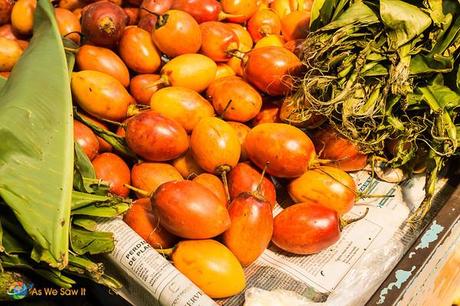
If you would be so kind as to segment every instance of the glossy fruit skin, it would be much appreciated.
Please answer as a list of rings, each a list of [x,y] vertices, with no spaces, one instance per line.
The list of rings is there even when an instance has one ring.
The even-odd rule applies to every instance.
[[[130,149],[138,155],[148,161],[158,162],[172,160],[178,157],[188,149],[189,145],[188,137],[184,128],[179,123],[172,119],[167,118],[153,111],[144,111],[135,116],[131,117],[127,122],[126,133],[126,141]]]
[[[302,1],[288,0],[275,0],[270,3],[270,9],[274,10],[280,17],[280,18],[284,18],[287,15],[295,11],[310,11],[312,7],[313,1],[311,0]]]
[[[204,172],[204,171],[198,164],[193,157],[192,154],[191,150],[189,149],[186,153],[176,159],[172,162],[173,166],[175,167],[184,178],[188,179],[196,175],[198,175]]]
[[[270,103],[264,103],[261,110],[257,115],[252,121],[252,124],[254,127],[261,124],[266,123],[282,123],[281,119],[280,118],[280,108],[278,105]]]
[[[197,92],[201,92],[206,89],[215,78],[217,67],[216,63],[211,59],[201,54],[184,54],[173,59],[164,65],[160,74],[167,77],[167,81],[169,85],[189,88]]]
[[[13,28],[11,24],[7,24],[0,26],[0,37],[3,37],[12,40],[17,40],[21,39],[21,35]]]
[[[231,120],[241,122],[246,122],[254,118],[259,112],[262,106],[262,98],[256,89],[239,77],[233,76],[218,79],[211,83],[206,92],[208,98],[212,103],[216,112],[226,120]],[[229,101],[231,102],[229,106]]]
[[[229,170],[237,164],[239,160],[241,151],[241,146],[237,135],[233,128],[226,122],[218,118],[212,117],[202,119],[195,127],[191,136],[191,147],[194,158],[200,167],[206,171],[212,173],[219,174],[223,171]],[[224,166],[226,169],[222,170]]]
[[[256,192],[259,183],[261,178],[262,174],[248,163],[238,163],[230,172],[228,176],[228,183],[230,196],[232,200],[236,199],[240,194],[245,193],[252,193]],[[268,177],[263,177],[262,184],[260,190],[260,194],[270,205],[271,209],[273,209],[275,205],[276,201],[276,190],[273,184]]]
[[[249,32],[254,42],[257,42],[264,37],[268,35],[277,35],[281,33],[281,21],[278,15],[273,11],[269,9],[263,9],[257,11],[249,20],[247,26]]]
[[[80,23],[77,17],[69,10],[61,8],[55,8],[55,12],[56,20],[58,24],[59,31],[61,35],[72,40],[77,43],[81,42],[80,41],[80,35],[77,33],[68,34],[74,32],[81,32],[81,28]]]
[[[216,73],[215,80],[219,78],[230,76],[235,76],[236,74],[231,67],[224,63],[219,63],[218,65],[217,63],[217,68]]]
[[[188,133],[190,133],[202,118],[210,117],[214,117],[214,110],[211,104],[199,94],[195,91],[191,89],[183,87],[172,86],[163,88],[154,93],[151,98],[150,103],[151,110],[158,112],[164,116],[175,120],[181,124]]]
[[[206,173],[201,173],[191,180],[204,186],[210,190],[220,201],[226,208],[227,203],[227,199],[226,194],[223,183],[220,178],[212,174]]]
[[[255,45],[254,48],[269,47],[269,46],[282,47],[285,45],[284,39],[279,35],[272,35],[274,34],[265,36],[258,41]]]
[[[15,2],[12,0],[1,0],[0,3],[0,26],[6,24],[10,22],[11,14],[11,12],[13,8]]]
[[[277,177],[288,178],[293,178],[301,176],[309,167],[312,162],[316,157],[315,149],[312,142],[308,136],[298,128],[286,124],[278,123],[265,123],[257,126],[252,129],[247,136],[245,144],[245,148],[249,158],[255,165],[262,169],[268,161],[267,173]]]
[[[195,53],[200,49],[202,41],[201,31],[198,24],[192,16],[185,12],[177,10],[169,10],[158,19],[153,32],[152,33],[152,37],[155,44],[163,53],[170,57],[175,57],[184,54]]]
[[[239,46],[238,38],[234,31],[224,23],[216,21],[209,21],[200,24],[200,28],[202,37],[202,43],[201,47],[200,52],[205,55],[217,62],[226,62],[233,56],[227,52],[234,50],[238,50]]]
[[[130,0],[133,1],[139,2],[141,10],[140,11],[140,17],[147,16],[145,15],[156,16],[153,14],[161,15],[168,11],[171,7],[174,0]],[[146,9],[141,9],[144,8]]]
[[[150,105],[150,101],[153,94],[161,88],[163,87],[163,84],[154,83],[160,79],[160,75],[156,74],[139,74],[131,79],[129,91],[138,103],[146,105]]]
[[[309,28],[311,12],[309,11],[294,11],[282,18],[281,21],[282,34],[285,40],[289,41],[290,40],[302,39],[306,38],[309,32]]]
[[[183,178],[177,170],[172,165],[165,163],[156,163],[142,162],[133,166],[131,170],[131,178],[133,186],[135,187],[153,194],[157,189],[161,185],[166,182],[183,180]],[[145,196],[138,193],[136,195],[140,198]]]
[[[235,72],[235,74],[238,76],[243,76],[243,63],[241,59],[236,57],[234,57],[225,63]]]
[[[80,70],[93,70],[108,74],[120,81],[121,84],[125,87],[129,86],[130,78],[129,71],[127,67],[120,57],[116,53],[109,49],[101,47],[94,46],[86,44],[80,47],[76,56],[76,62]]]
[[[334,167],[322,166],[318,168],[306,171],[302,176],[292,181],[288,186],[288,190],[289,194],[296,203],[308,201],[312,201],[336,211],[340,216],[352,209],[357,197],[357,187],[352,177],[342,170]]]
[[[250,34],[242,25],[235,23],[226,23],[228,27],[230,27],[235,34],[237,35],[239,44],[239,51],[246,52],[247,52],[252,49],[254,43],[252,38]]]
[[[227,121],[227,122],[235,131],[237,135],[241,145],[241,148],[240,161],[246,161],[247,159],[247,154],[244,147],[244,143],[246,139],[247,135],[251,129],[251,128],[244,124],[240,122],[232,121]]]
[[[115,46],[119,41],[124,29],[128,22],[128,17],[121,7],[107,1],[102,1],[98,2],[95,2],[85,6],[82,12],[81,23],[82,33],[93,43],[98,46],[110,48]]]
[[[253,84],[257,88],[268,95],[275,96],[284,95],[288,93],[292,90],[292,79],[290,76],[298,73],[302,65],[298,57],[288,50],[283,47],[270,46],[254,49],[246,54],[243,70],[244,70],[244,78]]]
[[[228,209],[230,214],[231,224],[230,228],[223,233],[223,242],[232,252],[238,259],[242,266],[246,267],[252,263],[263,253],[270,243],[273,231],[273,220],[271,204],[249,193],[242,193],[231,202]]]
[[[221,0],[221,5],[224,12],[228,14],[237,15],[242,15],[238,17],[227,18],[228,21],[236,23],[243,23],[249,19],[249,18],[255,14],[258,8],[257,4],[257,0]]]
[[[177,244],[172,256],[173,263],[177,269],[181,272],[203,291],[207,295],[212,298],[223,298],[233,296],[243,291],[246,285],[244,272],[237,258],[222,244],[214,240],[193,240],[189,241],[182,241]]]
[[[230,218],[226,208],[214,194],[206,187],[196,182],[184,180],[182,181],[169,182],[161,185],[152,197],[152,206],[157,212],[160,219],[160,223],[170,232],[180,237],[188,239],[205,239],[214,237],[222,233],[230,227]]]
[[[142,198],[134,201],[131,207],[123,217],[124,222],[128,224],[135,232],[150,244],[153,248],[169,248],[174,246],[177,241],[177,237],[176,237],[163,228],[159,222],[158,217],[152,209],[150,199],[148,198]]]
[[[154,73],[160,68],[161,64],[160,52],[157,50],[152,41],[150,33],[141,28],[134,26],[130,27],[126,28],[121,37],[119,48],[119,54],[128,67],[138,73]]]
[[[58,7],[70,10],[70,11],[75,12],[75,10],[83,8],[84,6],[88,4],[85,0],[59,0],[59,2]]]
[[[337,167],[348,172],[362,170],[367,164],[367,155],[360,153],[359,147],[341,135],[329,126],[327,129],[316,129],[312,136],[312,141],[314,142],[316,150],[320,158],[333,161],[329,165]]]
[[[14,66],[21,56],[23,51],[18,42],[17,41],[8,39],[4,37],[0,37],[0,72],[6,72],[11,71]]]
[[[326,207],[313,203],[309,202],[307,203],[295,204],[285,209],[274,218],[274,224],[272,242],[280,248],[288,252],[301,255],[315,254],[329,247],[339,240],[340,236],[339,218],[335,211]]]
[[[211,21],[216,21],[220,20],[219,15],[222,11],[221,5],[218,1],[214,0],[174,0],[172,6],[173,9],[181,10],[186,12],[193,16],[196,21],[200,24],[204,22]]]
[[[112,147],[109,143],[102,138],[96,135],[97,139],[99,143],[99,153],[106,152],[111,152],[113,148]],[[105,130],[109,130],[108,126],[106,124],[102,123],[91,117],[87,116],[84,114],[80,113],[80,116],[84,118],[97,126]]]
[[[103,153],[95,157],[92,162],[94,169],[96,173],[96,177],[105,181],[109,183],[110,187],[109,191],[112,193],[122,197],[127,197],[129,193],[129,189],[123,185],[130,184],[130,171],[126,163],[121,158],[116,155],[112,153]]]
[[[96,136],[92,130],[84,124],[74,119],[74,141],[79,144],[80,147],[90,160],[93,160],[99,152],[99,142]]]
[[[37,2],[34,0],[18,0],[14,5],[11,14],[11,24],[15,31],[22,35],[31,35],[33,30],[34,18],[34,14]]]
[[[84,70],[72,73],[71,82],[72,92],[79,106],[88,113],[96,117],[116,121],[121,121],[126,117],[128,106],[135,101],[129,94],[122,84],[115,78],[107,74],[101,72],[90,70]]]

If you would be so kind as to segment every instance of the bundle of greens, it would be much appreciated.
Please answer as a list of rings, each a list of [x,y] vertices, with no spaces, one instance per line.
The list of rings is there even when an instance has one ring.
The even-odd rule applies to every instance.
[[[403,169],[406,174],[427,171],[426,197],[420,208],[414,215],[413,220],[419,221],[427,212],[430,207],[438,174],[446,159],[457,153],[460,127],[457,116],[460,109],[460,73],[458,62],[460,43],[460,3],[455,0],[400,1],[396,0],[365,1],[335,0],[316,0],[312,9],[311,32],[301,45],[299,55],[305,67],[305,74],[297,80],[296,90],[285,102],[284,108],[290,110],[288,120],[297,124],[305,123],[313,116],[321,114],[328,123],[344,136],[358,144],[363,152],[370,155],[386,167]]]
[[[112,288],[119,288],[121,283],[104,273],[103,265],[93,260],[92,255],[111,252],[114,248],[113,234],[96,231],[96,218],[113,218],[125,212],[130,206],[129,200],[110,195],[108,185],[96,179],[92,164],[79,147],[73,143],[72,104],[69,74],[73,70],[74,53],[66,53],[54,16],[54,11],[49,0],[38,0],[34,25],[34,34],[29,46],[13,70],[8,80],[0,79],[0,155],[0,269],[22,269],[36,273],[60,286],[68,288],[77,282],[71,275],[88,278],[96,282]],[[66,39],[65,44],[72,43]]]

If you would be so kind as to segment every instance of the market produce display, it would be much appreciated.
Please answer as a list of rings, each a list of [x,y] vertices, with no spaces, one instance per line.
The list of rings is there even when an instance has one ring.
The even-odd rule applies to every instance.
[[[365,170],[377,174],[379,178],[397,183],[415,173],[427,173],[426,199],[411,221],[419,222],[429,208],[439,170],[457,150],[459,124],[456,117],[460,104],[459,70],[457,63],[460,29],[460,4],[455,1],[421,1],[247,0],[112,0],[108,1],[62,0],[51,4],[48,0],[0,0],[0,169],[0,264],[7,269],[28,269],[60,286],[69,287],[77,282],[71,275],[86,277],[114,289],[121,286],[92,256],[113,251],[115,244],[111,233],[96,231],[99,218],[122,217],[128,225],[211,298],[225,298],[242,293],[246,285],[244,268],[253,264],[268,247],[298,257],[318,253],[337,243],[344,227],[365,217],[352,218],[346,215],[358,199],[376,195],[359,192],[350,172]],[[291,199],[276,203],[279,191]]]

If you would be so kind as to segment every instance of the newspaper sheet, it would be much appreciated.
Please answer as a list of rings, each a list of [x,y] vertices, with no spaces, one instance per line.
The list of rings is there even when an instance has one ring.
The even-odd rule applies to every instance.
[[[375,283],[386,275],[379,273],[370,273],[370,271],[383,272],[392,268],[391,263],[403,256],[404,244],[402,226],[409,214],[424,198],[424,177],[420,176],[412,179],[400,186],[379,181],[373,178],[366,172],[361,172],[354,175],[359,191],[374,196],[381,196],[361,199],[346,217],[354,217],[363,214],[368,207],[369,211],[364,219],[345,228],[339,241],[334,245],[318,254],[309,256],[300,256],[289,254],[278,249],[274,246],[270,246],[259,259],[245,270],[248,289],[253,287],[266,290],[281,289],[292,291],[313,302],[321,303],[327,301],[329,296],[339,287],[353,288],[353,284],[360,286]],[[215,305],[213,301],[207,297],[170,264],[167,260],[157,253],[122,221],[118,219],[100,225],[100,230],[114,231],[117,242],[115,251],[108,257],[110,266],[116,269],[122,277],[125,287],[121,294],[135,306],[154,305]],[[232,298],[218,301],[220,305],[244,305],[244,293]],[[382,250],[393,250],[386,256],[376,261],[374,254],[384,254]],[[278,205],[274,213],[278,213],[283,209]],[[362,292],[366,288],[354,288]],[[383,260],[387,261],[385,266]]]

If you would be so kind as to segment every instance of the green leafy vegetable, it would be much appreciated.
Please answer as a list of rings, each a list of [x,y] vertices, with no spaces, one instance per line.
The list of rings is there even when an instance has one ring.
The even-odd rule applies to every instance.
[[[73,166],[73,150],[72,107],[70,91],[70,83],[64,50],[52,7],[48,0],[39,0],[35,14],[34,35],[29,46],[14,68],[0,92],[0,138],[2,142],[0,149],[0,195],[12,209],[27,233],[34,240],[32,258],[37,261],[44,261],[57,268],[62,269],[67,265]]]
[[[420,221],[429,208],[439,170],[448,158],[458,153],[460,124],[458,116],[460,109],[460,2],[451,0],[404,1],[394,0],[366,1],[324,1],[314,1],[312,9],[312,31],[302,43],[299,55],[305,66],[305,74],[296,80],[296,90],[285,101],[283,107],[291,112],[284,119],[291,123],[305,125],[311,117],[320,114],[325,117],[326,122],[347,138],[358,144],[363,152],[384,163],[385,167],[400,168],[409,174],[426,170],[427,180],[425,188],[426,197],[419,210],[415,212],[412,220]]]

